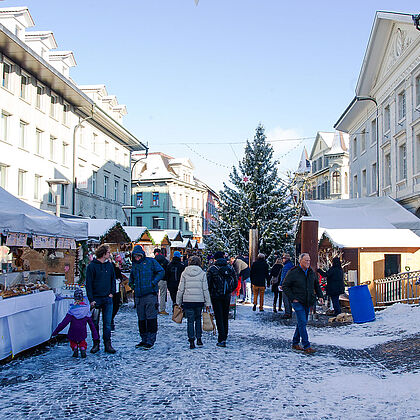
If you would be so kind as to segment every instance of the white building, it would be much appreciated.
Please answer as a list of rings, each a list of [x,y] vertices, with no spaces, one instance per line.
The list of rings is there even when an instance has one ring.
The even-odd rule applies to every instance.
[[[377,12],[363,62],[356,89],[356,96],[337,122],[334,128],[350,133],[350,198],[388,195],[420,217],[420,31],[416,29],[411,15],[387,12]]]
[[[70,68],[76,66],[72,51],[52,51],[58,47],[53,33],[49,31],[27,31],[35,25],[26,7],[0,9],[0,186],[32,205],[47,211],[55,211],[55,193],[60,194],[61,214],[100,218],[115,218],[123,222],[126,218],[120,206],[130,203],[130,154],[132,150],[144,150],[145,146],[122,126],[122,118],[126,113],[125,105],[119,105],[115,96],[109,96],[104,85],[78,87],[69,75]],[[47,180],[60,181],[59,185],[48,186]]]

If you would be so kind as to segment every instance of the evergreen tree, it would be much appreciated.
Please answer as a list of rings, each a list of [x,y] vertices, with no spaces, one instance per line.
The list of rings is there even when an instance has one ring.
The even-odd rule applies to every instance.
[[[220,193],[220,199],[217,220],[211,224],[210,229],[212,233],[205,240],[209,252],[213,252],[217,249],[224,249],[231,255],[235,255],[248,252],[249,242],[249,229],[257,227],[259,234],[259,251],[264,253],[268,256],[274,251],[289,248],[292,238],[290,234],[295,219],[294,204],[287,184],[278,177],[277,169],[278,161],[273,159],[273,148],[266,140],[263,126],[259,124],[252,142],[247,141],[244,157],[237,167],[233,167],[229,177],[232,187],[224,183],[224,188]]]

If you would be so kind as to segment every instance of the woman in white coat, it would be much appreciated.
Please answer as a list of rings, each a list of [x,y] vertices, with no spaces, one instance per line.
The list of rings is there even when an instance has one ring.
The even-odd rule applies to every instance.
[[[187,331],[191,349],[195,349],[195,338],[198,346],[202,346],[202,335],[201,314],[204,304],[206,307],[206,311],[210,309],[211,302],[208,287],[206,274],[201,267],[201,259],[197,256],[191,256],[188,261],[188,265],[182,273],[176,298],[177,305],[182,306],[184,310],[187,321]]]

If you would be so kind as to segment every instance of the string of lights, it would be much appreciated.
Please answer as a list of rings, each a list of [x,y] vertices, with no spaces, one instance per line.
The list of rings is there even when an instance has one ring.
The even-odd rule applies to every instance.
[[[196,151],[188,144],[184,144],[188,149],[201,158],[207,161],[208,162],[220,167],[231,169],[231,166],[227,166],[209,159]]]

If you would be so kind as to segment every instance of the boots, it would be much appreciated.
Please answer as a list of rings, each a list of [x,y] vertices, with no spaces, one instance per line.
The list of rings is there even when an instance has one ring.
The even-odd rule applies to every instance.
[[[273,312],[276,313],[277,313],[277,311],[276,306],[273,306]]]
[[[107,353],[114,354],[116,353],[116,350],[112,347],[111,342],[110,340],[104,343],[105,348],[105,352]]]
[[[190,349],[195,349],[194,339],[189,339],[190,347]]]
[[[94,344],[90,351],[93,355],[94,354],[98,352],[100,348],[100,344],[99,340],[94,340]]]
[[[73,351],[72,357],[73,357],[77,358],[78,356],[78,348],[76,347]]]
[[[86,358],[87,354],[86,356],[86,350],[84,349],[80,349],[80,352],[81,358]]]
[[[196,344],[198,344],[196,345],[200,347],[203,346],[203,343],[201,338],[197,338]]]

